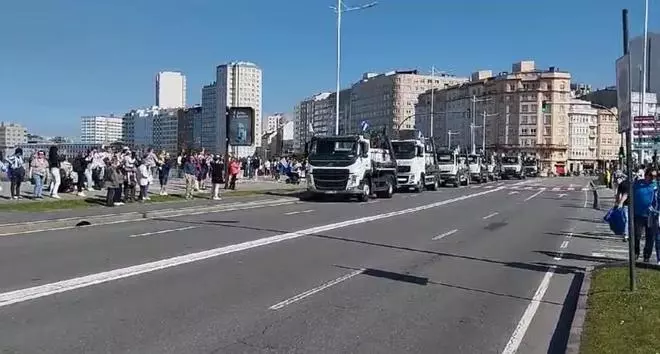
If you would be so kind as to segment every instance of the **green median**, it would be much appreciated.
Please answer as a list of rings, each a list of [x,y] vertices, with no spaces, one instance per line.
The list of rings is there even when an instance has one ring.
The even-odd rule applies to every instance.
[[[596,270],[593,274],[591,286],[588,297],[588,307],[581,342],[580,354],[632,353],[656,354],[660,352],[660,271],[651,269],[638,269],[638,289],[635,293],[628,291],[628,269],[624,267],[613,267]]]
[[[87,197],[87,198],[53,200],[32,200],[8,201],[0,204],[0,211],[23,212],[43,212],[59,210],[79,209],[93,207],[100,207],[105,205],[105,199],[98,197]],[[246,197],[264,195],[287,196],[297,196],[298,190],[287,188],[285,189],[247,190],[223,191],[222,197]],[[151,195],[151,200],[145,202],[146,204],[153,203],[180,202],[186,201],[183,194],[173,194],[167,196]],[[200,193],[195,194],[195,200],[210,200],[210,193]]]

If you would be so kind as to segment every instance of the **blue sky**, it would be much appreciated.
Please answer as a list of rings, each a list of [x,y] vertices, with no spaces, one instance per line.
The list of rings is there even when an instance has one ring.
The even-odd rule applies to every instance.
[[[188,104],[199,103],[202,85],[214,80],[215,65],[234,60],[249,60],[261,66],[264,72],[263,107],[265,113],[290,112],[298,101],[317,92],[334,89],[335,71],[335,17],[329,7],[336,0],[111,0],[8,0],[0,2],[0,120],[22,123],[33,133],[78,137],[80,115],[121,114],[131,109],[152,105],[154,101],[153,84],[155,73],[161,70],[182,70],[188,78]],[[509,71],[512,61],[534,59],[540,67],[556,66],[572,73],[575,81],[586,82],[598,87],[612,84],[614,80],[614,60],[621,55],[621,8],[629,7],[632,36],[641,33],[643,28],[643,0],[380,0],[378,6],[364,11],[345,14],[343,26],[342,84],[346,87],[364,72],[417,68],[430,71],[431,66],[459,75],[466,75],[478,69]],[[650,30],[658,29],[660,21],[660,2],[652,0]],[[359,5],[369,1],[345,0],[347,5]]]

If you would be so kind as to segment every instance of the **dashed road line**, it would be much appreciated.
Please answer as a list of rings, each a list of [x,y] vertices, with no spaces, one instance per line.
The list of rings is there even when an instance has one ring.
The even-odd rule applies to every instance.
[[[131,238],[134,238],[147,236],[156,235],[174,232],[183,231],[197,228],[200,226],[186,226],[188,227],[183,227],[179,228],[164,230],[152,232],[148,232],[139,234],[130,235],[127,237]]]
[[[499,214],[498,212],[494,212],[490,214],[483,217],[481,218],[485,220],[493,217]]]
[[[516,191],[512,191],[508,193],[510,195],[517,194],[520,192]]]
[[[285,213],[285,215],[289,216],[291,215],[295,215],[305,213],[310,213],[314,211],[315,210],[310,209],[308,210],[298,211],[294,211]]]
[[[539,195],[546,190],[544,189],[546,188],[542,188],[542,189],[530,196],[525,199],[524,201],[528,201],[534,198]]]
[[[270,310],[278,310],[291,304],[299,301],[323,290],[333,286],[347,280],[360,274],[364,272],[364,269],[360,269],[347,274],[343,276],[323,284],[319,286],[309,290],[290,298],[280,302],[274,305],[269,307]]]
[[[459,231],[457,230],[459,229],[456,229],[449,231],[439,235],[432,238],[432,240],[439,240],[451,235]]]

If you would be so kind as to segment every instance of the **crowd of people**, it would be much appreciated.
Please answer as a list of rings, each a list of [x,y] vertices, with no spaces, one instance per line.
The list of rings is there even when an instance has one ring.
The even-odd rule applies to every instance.
[[[635,258],[639,258],[641,253],[644,262],[650,262],[655,247],[656,261],[660,266],[660,188],[660,179],[657,168],[641,165],[635,174],[632,183],[633,199],[633,211],[632,220],[634,233],[633,237]],[[630,200],[629,195],[630,182],[620,170],[619,172],[606,172],[605,177],[606,184],[612,184],[616,181],[616,190],[615,207],[622,208],[626,221],[629,217]],[[626,226],[622,234],[624,242],[629,240],[628,230]],[[644,249],[640,251],[642,235],[644,235],[645,241]]]
[[[150,193],[157,179],[159,188],[158,195],[168,195],[168,184],[170,175],[174,174],[185,181],[185,199],[193,199],[193,193],[208,189],[210,183],[212,200],[220,200],[220,190],[224,188],[235,189],[238,178],[255,179],[259,176],[270,177],[276,180],[281,180],[283,175],[287,183],[297,183],[304,175],[306,164],[295,159],[285,158],[262,161],[257,155],[241,158],[236,158],[230,154],[227,158],[229,165],[225,170],[225,156],[210,154],[203,149],[199,152],[181,151],[175,159],[164,151],[157,153],[151,148],[143,152],[133,151],[127,147],[120,148],[102,147],[98,149],[92,149],[71,159],[67,159],[59,153],[57,146],[53,146],[47,151],[37,151],[29,157],[24,156],[22,148],[18,148],[7,158],[0,157],[0,170],[6,173],[10,183],[9,197],[13,200],[22,199],[21,190],[22,184],[29,181],[33,186],[33,199],[43,199],[46,189],[52,199],[60,199],[60,193],[75,193],[80,197],[86,197],[86,191],[107,189],[106,204],[110,206],[119,206],[129,202],[150,200]]]

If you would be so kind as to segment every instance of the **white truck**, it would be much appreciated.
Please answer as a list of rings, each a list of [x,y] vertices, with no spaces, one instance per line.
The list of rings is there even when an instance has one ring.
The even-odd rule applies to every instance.
[[[469,169],[470,181],[478,183],[484,183],[488,181],[487,172],[482,163],[482,157],[477,154],[468,154],[466,157],[467,164]]]
[[[391,198],[397,187],[396,169],[397,165],[389,139],[378,136],[370,140],[361,135],[314,137],[309,144],[307,183],[307,195],[303,196],[304,199],[311,199],[323,195],[337,195],[354,196],[364,202],[374,195],[383,198]]]
[[[510,179],[512,178],[523,179],[526,177],[523,170],[522,161],[520,155],[504,155],[501,160],[501,172],[500,172],[502,179]]]
[[[439,174],[435,156],[433,152],[433,146],[431,142],[424,139],[407,139],[405,140],[392,140],[392,146],[397,165],[397,180],[399,189],[411,189],[417,192],[421,192],[425,189],[432,190],[436,190],[439,185]]]
[[[537,158],[532,156],[529,156],[524,158],[522,164],[523,164],[523,168],[524,174],[526,177],[538,177],[539,173],[538,168],[538,162]]]
[[[459,152],[456,150],[441,150],[436,152],[436,156],[440,178],[440,184],[444,186],[450,185],[457,187],[460,185],[469,185],[469,175],[464,161],[459,158]]]

